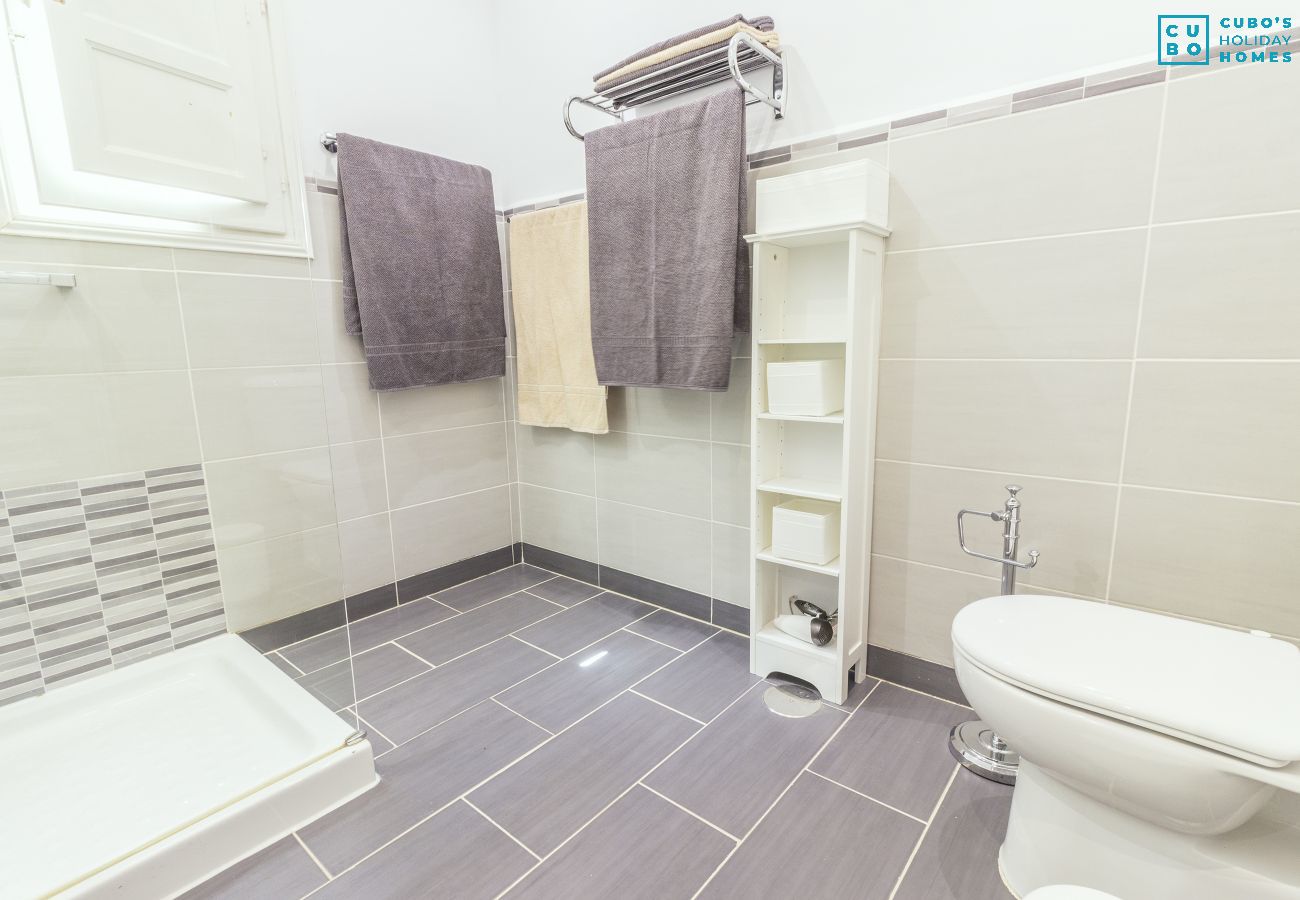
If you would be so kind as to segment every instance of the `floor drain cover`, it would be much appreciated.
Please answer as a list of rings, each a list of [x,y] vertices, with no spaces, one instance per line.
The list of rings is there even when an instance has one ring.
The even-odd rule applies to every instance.
[[[786,684],[768,688],[764,694],[764,702],[772,712],[785,717],[798,718],[810,716],[818,712],[821,706],[819,694],[814,690],[796,684]]]

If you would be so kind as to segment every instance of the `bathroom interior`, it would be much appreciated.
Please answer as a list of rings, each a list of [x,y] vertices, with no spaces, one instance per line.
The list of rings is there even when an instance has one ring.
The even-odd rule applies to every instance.
[[[1300,23],[1238,6],[1192,10],[1110,0],[1084,4],[808,3],[592,2],[4,0],[7,40],[0,66],[0,898],[879,898],[883,900],[1300,900],[1300,117]]]

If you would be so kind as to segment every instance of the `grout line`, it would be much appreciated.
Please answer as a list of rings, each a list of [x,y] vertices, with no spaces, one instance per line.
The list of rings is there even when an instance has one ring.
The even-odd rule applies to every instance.
[[[699,821],[707,825],[733,841],[739,843],[740,839],[667,796],[647,785],[642,780],[638,780],[637,785],[676,807]]]
[[[509,636],[524,644],[548,655],[559,661],[566,658],[531,643],[512,632]],[[540,619],[539,621],[546,621],[546,619]],[[551,615],[557,615],[560,613],[555,613]],[[545,618],[551,618],[549,616]]]
[[[542,858],[535,852],[512,834],[478,807],[466,797],[462,801],[494,826],[533,857],[540,861]]]
[[[535,593],[530,589],[526,589],[515,593],[516,595],[520,593],[525,594],[539,600],[541,600],[549,604],[560,608],[561,612],[572,607],[567,607],[563,604],[545,597]],[[575,606],[592,598],[588,597],[576,602]],[[539,585],[533,585],[536,587]],[[545,617],[549,619],[549,616]]]
[[[388,743],[390,744],[389,750],[396,749],[397,743],[391,739],[367,720],[362,718],[359,713],[359,703],[353,706],[354,713],[359,723],[364,724],[366,731],[372,731]],[[382,755],[390,751],[386,750],[377,755]]]
[[[652,642],[673,650],[682,656],[688,651],[683,651],[679,648],[632,630],[627,625],[617,630],[626,632],[635,636]],[[643,617],[629,624],[635,624],[647,617]]]
[[[895,807],[856,789],[850,787],[813,770],[809,769],[808,774],[821,779],[870,801],[922,824],[926,823],[926,820]]]
[[[283,656],[278,649],[265,654],[267,656],[274,655],[285,663],[291,668],[304,676],[311,673],[306,672],[290,660]]]
[[[420,656],[406,647],[398,643],[399,640],[410,635],[403,635],[388,642],[389,643],[379,646],[386,646],[391,645],[404,652],[424,664],[430,666],[430,670],[438,667],[434,663]],[[454,615],[449,618],[456,618]],[[411,632],[413,635],[415,632]],[[450,620],[442,620],[446,621]],[[367,652],[371,651],[363,651]]]
[[[633,688],[628,688],[627,692],[635,695],[696,722],[703,727],[708,723],[653,698],[638,691]]]
[[[912,850],[889,895],[889,900],[893,900],[904,880],[928,833],[929,829],[948,794],[962,766],[956,765],[928,818],[924,822],[924,826]]]
[[[328,870],[316,855],[307,845],[300,836],[296,830],[292,834],[298,843],[325,876],[327,884],[333,877]]]
[[[553,736],[557,733],[543,726],[502,702],[494,696],[486,702],[492,702],[536,727],[549,735]]]
[[[1150,199],[1149,203],[1141,282],[1139,289],[1133,339],[1133,359],[1130,366],[1120,457],[1118,467],[1115,506],[1103,598],[1106,603],[1110,602],[1118,543],[1118,533],[1124,488],[1124,481],[1132,420],[1132,413],[1138,363],[1137,357],[1140,344],[1145,296],[1148,284],[1154,219],[1158,192],[1160,160],[1162,155],[1169,85],[1166,80],[1161,97],[1161,105]]]

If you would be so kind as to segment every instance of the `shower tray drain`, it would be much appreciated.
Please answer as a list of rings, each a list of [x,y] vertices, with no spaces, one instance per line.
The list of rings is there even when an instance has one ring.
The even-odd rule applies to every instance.
[[[785,717],[798,718],[810,716],[818,712],[821,706],[819,693],[815,690],[801,685],[788,683],[777,686],[770,687],[763,693],[764,701],[770,711]]]

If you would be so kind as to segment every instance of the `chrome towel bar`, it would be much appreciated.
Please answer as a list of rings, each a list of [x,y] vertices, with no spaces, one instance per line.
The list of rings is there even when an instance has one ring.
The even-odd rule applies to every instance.
[[[72,273],[56,273],[16,272],[0,271],[0,284],[31,285],[48,285],[63,288],[72,288],[76,286],[76,275]]]

